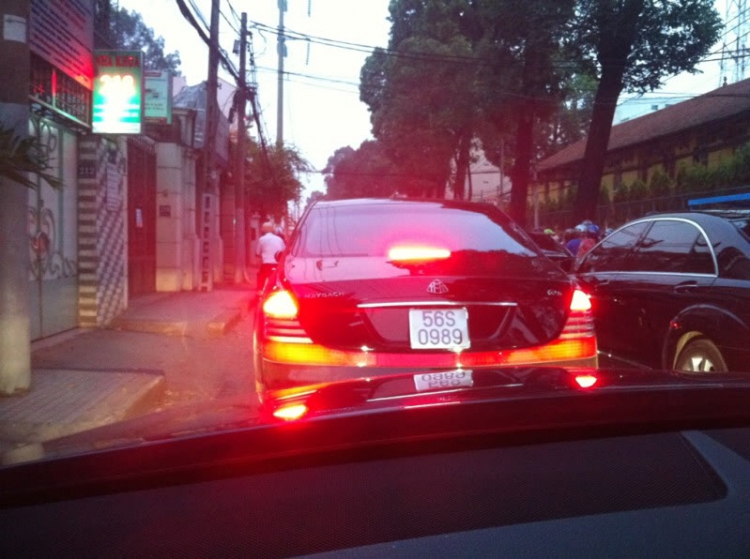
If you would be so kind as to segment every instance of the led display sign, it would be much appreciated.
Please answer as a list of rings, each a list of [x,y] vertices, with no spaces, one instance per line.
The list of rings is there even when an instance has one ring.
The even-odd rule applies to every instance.
[[[142,53],[138,51],[95,51],[94,55],[95,75],[94,79],[92,129],[94,133],[115,134],[140,134],[142,130],[143,112],[143,82]]]

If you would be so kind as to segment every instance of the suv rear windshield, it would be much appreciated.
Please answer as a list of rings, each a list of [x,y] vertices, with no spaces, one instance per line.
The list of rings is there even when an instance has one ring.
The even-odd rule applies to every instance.
[[[502,213],[491,208],[485,212],[428,204],[407,204],[400,206],[395,204],[336,206],[326,206],[312,209],[301,227],[292,251],[295,255],[305,257],[357,256],[385,256],[392,246],[404,244],[419,244],[447,249],[453,252],[465,250],[484,252],[497,251],[526,256],[537,256],[538,252],[534,244],[522,230]]]

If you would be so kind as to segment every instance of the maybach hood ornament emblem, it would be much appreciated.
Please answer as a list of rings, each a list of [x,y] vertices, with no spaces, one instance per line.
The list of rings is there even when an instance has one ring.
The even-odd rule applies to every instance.
[[[427,288],[428,293],[435,294],[443,294],[448,293],[449,289],[441,280],[436,279],[429,284]]]

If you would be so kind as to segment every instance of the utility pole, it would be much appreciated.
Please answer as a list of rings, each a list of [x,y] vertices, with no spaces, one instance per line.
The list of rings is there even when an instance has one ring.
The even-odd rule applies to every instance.
[[[219,29],[219,0],[212,0],[212,6],[210,24],[208,75],[206,85],[205,119],[203,148],[204,160],[204,166],[197,204],[199,210],[198,215],[198,222],[200,249],[200,276],[198,284],[199,290],[211,291],[213,287],[215,250],[213,250],[214,236],[214,208],[218,206],[218,177],[214,167],[217,123],[218,119],[217,93],[218,83],[219,45],[218,41]]]
[[[277,99],[277,136],[276,143],[278,148],[283,147],[283,90],[284,68],[284,60],[286,52],[284,33],[284,13],[287,8],[286,0],[278,0],[279,14],[278,43],[277,41],[278,59],[278,76]]]
[[[247,129],[245,120],[246,114],[247,85],[246,74],[247,33],[247,13],[243,12],[241,16],[241,22],[239,48],[240,62],[237,104],[238,128],[237,145],[235,207],[235,284],[243,284],[246,268],[246,239],[247,233],[245,219],[245,166]]]
[[[26,222],[28,195],[26,187],[0,175],[0,394],[7,395],[28,389],[31,382],[29,249]],[[0,35],[0,127],[14,130],[17,136],[24,138],[28,137],[29,121],[30,52],[28,41],[29,34],[30,0],[3,0],[0,15],[3,27]]]
[[[206,103],[206,125],[204,147],[206,156],[207,192],[217,194],[217,185],[214,168],[214,161],[216,134],[218,119],[217,93],[218,87],[219,43],[219,24],[220,0],[212,0],[212,6],[210,22],[210,38],[208,75],[206,92],[207,96]]]

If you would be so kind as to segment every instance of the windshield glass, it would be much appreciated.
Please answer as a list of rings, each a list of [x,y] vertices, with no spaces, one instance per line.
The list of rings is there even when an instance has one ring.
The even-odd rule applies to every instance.
[[[746,32],[737,13],[716,0],[674,2],[509,0],[314,0],[309,2],[217,0],[18,0],[0,2],[0,280],[0,467],[74,455],[307,420],[306,396],[321,390],[327,405],[316,417],[360,414],[368,405],[405,414],[413,407],[456,405],[504,377],[501,390],[481,392],[500,405],[527,382],[527,397],[605,389],[596,371],[636,371],[692,378],[750,372],[750,217],[738,209],[719,216],[691,209],[690,201],[743,194],[750,171],[746,129],[750,124],[750,80],[741,78],[741,57],[715,54]],[[634,381],[639,390],[654,383],[642,374]],[[364,396],[377,384],[377,402]]]
[[[407,205],[401,207],[390,205],[355,208],[349,205],[344,211],[337,211],[336,206],[313,209],[292,251],[296,255],[303,257],[362,256],[386,256],[393,246],[413,245],[442,248],[452,251],[470,249],[482,252],[501,251],[530,256],[536,255],[534,245],[495,211],[483,213],[442,207],[418,207]]]

